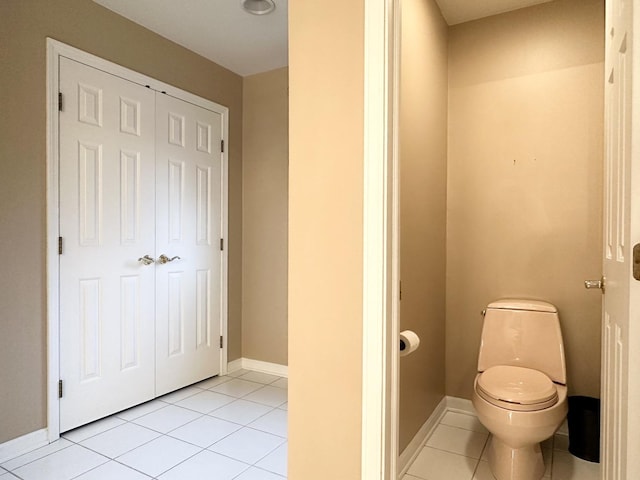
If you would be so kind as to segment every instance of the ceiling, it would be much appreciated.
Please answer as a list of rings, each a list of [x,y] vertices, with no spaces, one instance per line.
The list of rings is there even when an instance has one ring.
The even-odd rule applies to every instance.
[[[266,15],[255,15],[247,13],[242,9],[240,0],[93,0],[97,3],[145,27],[166,38],[191,50],[240,75],[245,76],[282,67],[288,65],[288,47],[287,22],[288,0],[275,0],[276,10]]]
[[[262,16],[247,14],[241,7],[241,0],[92,0],[97,3],[185,47],[242,76],[250,75],[282,67],[288,65],[288,46],[287,23],[288,0],[275,0],[276,8],[274,12]],[[554,0],[436,0],[448,24],[452,25]]]
[[[554,0],[436,0],[446,21],[449,25],[453,25],[510,11],[534,5],[549,2]]]

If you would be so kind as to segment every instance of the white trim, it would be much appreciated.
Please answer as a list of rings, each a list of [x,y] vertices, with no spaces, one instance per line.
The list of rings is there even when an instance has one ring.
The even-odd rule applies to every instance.
[[[228,350],[227,346],[228,318],[228,204],[229,108],[103,59],[47,37],[47,126],[47,295],[47,357],[48,361],[47,374],[47,413],[48,441],[54,441],[60,437],[58,388],[59,370],[59,266],[57,249],[59,232],[59,185],[58,181],[59,161],[59,120],[58,116],[59,62],[60,57],[66,57],[140,85],[147,86],[155,90],[220,114],[222,118],[222,138],[226,144],[222,156],[222,187],[221,196],[222,220],[221,231],[225,245],[221,260],[221,311],[220,334],[225,338],[220,353],[220,374],[227,374]]]
[[[394,358],[397,354],[397,343],[392,333],[394,312],[392,251],[393,183],[394,139],[392,134],[393,102],[393,62],[394,0],[370,0],[365,3],[364,18],[364,183],[363,210],[363,338],[361,479],[366,480],[384,480],[395,478],[395,465],[397,458],[397,429],[394,424],[396,415],[392,410],[394,391]]]
[[[444,397],[427,420],[418,431],[414,437],[400,455],[398,461],[398,473],[397,478],[401,479],[417,457],[427,440],[431,435],[449,409],[448,408],[448,399],[452,397]]]
[[[472,415],[477,416],[471,400],[448,396],[444,398],[446,398],[446,403],[447,411],[451,411],[459,413],[463,413]]]
[[[59,198],[58,183],[59,161],[58,155],[59,149],[58,141],[59,137],[58,104],[59,80],[59,55],[56,51],[56,42],[47,38],[47,69],[46,73],[47,85],[46,96],[47,100],[46,128],[47,150],[47,181],[46,185],[47,233],[47,338],[47,416],[48,438],[50,442],[58,439],[60,435],[59,420],[59,404],[58,391],[59,367],[59,267],[57,245],[57,239],[59,235]]]
[[[275,375],[282,377],[288,377],[288,366],[284,365],[267,362],[246,358],[241,358],[241,368],[254,371]]]
[[[227,366],[227,374],[231,374],[237,371],[243,369],[242,364],[243,358],[239,358],[228,363]]]
[[[41,447],[49,444],[49,434],[47,429],[41,429],[0,444],[0,464]]]

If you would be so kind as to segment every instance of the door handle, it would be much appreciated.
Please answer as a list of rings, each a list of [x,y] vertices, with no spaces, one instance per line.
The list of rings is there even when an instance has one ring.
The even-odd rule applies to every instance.
[[[584,281],[584,285],[586,289],[601,289],[602,293],[606,292],[605,291],[605,277],[601,277],[601,279],[597,280],[586,280]]]
[[[144,256],[138,259],[138,261],[143,263],[146,267],[147,266],[154,263],[155,261],[153,258],[148,255],[144,255]]]
[[[177,259],[181,259],[181,257],[177,256],[170,258],[163,254],[162,253],[158,259],[158,263],[163,264],[165,264],[173,261]]]

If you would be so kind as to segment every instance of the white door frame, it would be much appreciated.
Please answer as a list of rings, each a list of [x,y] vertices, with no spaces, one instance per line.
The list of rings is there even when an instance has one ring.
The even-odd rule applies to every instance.
[[[361,480],[395,480],[397,476],[399,414],[398,410],[399,350],[399,267],[398,130],[400,21],[400,0],[367,0],[365,4],[364,79],[364,193],[363,206],[363,338]]]
[[[222,138],[228,146],[228,125],[229,112],[228,108],[108,61],[47,37],[47,181],[46,207],[47,215],[47,339],[47,430],[49,442],[58,439],[60,435],[58,385],[60,364],[59,359],[60,348],[59,341],[59,261],[58,248],[59,226],[59,129],[58,106],[59,78],[59,57],[66,57],[127,80],[153,89],[220,114],[222,118],[223,131]],[[222,313],[220,334],[227,338],[228,296],[228,247],[222,252],[221,269],[221,307]],[[228,148],[223,152],[222,191],[222,236],[228,246]],[[228,350],[226,340],[221,350],[221,374],[227,373]]]

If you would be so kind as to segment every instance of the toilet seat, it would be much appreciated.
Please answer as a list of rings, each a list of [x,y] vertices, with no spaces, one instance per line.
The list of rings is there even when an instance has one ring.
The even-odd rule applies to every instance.
[[[537,370],[521,367],[500,365],[489,368],[478,376],[477,389],[479,396],[488,402],[499,407],[516,411],[533,411],[545,409],[554,405],[558,402],[558,393],[555,384],[543,373]]]

